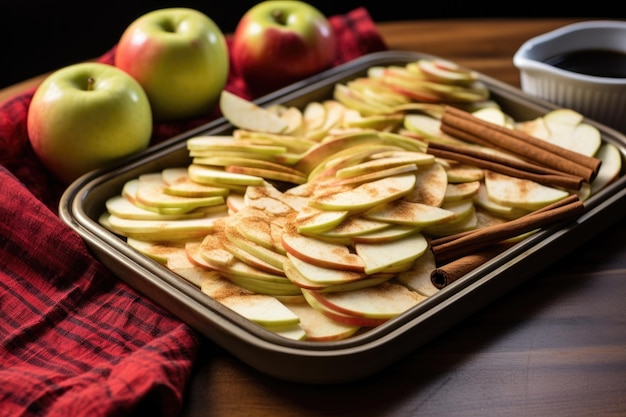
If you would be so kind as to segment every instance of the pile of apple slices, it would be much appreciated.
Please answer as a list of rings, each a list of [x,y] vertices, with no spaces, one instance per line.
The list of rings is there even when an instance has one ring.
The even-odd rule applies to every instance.
[[[573,193],[427,154],[428,142],[438,141],[476,147],[440,131],[442,104],[454,102],[460,107],[473,108],[473,115],[502,126],[523,131],[603,161],[597,177],[577,191],[583,201],[618,177],[623,162],[616,145],[602,142],[598,129],[583,122],[582,115],[570,110],[556,110],[534,120],[516,122],[488,99],[488,92],[472,72],[445,61],[422,60],[402,67],[372,67],[367,76],[336,86],[333,99],[309,103],[302,109],[277,104],[263,108],[225,91],[220,100],[222,113],[235,127],[232,135],[192,137],[186,143],[193,163],[146,174],[127,182],[120,195],[109,198],[99,223],[126,239],[130,246],[162,264],[196,286],[209,297],[271,331],[292,339],[338,340],[390,320],[438,292],[429,277],[436,265],[428,240],[512,220]]]

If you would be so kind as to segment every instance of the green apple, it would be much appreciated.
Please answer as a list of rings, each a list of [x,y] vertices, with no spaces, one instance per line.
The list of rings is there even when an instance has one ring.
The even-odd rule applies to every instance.
[[[79,63],[57,70],[47,77],[37,89],[30,104],[27,117],[27,131],[33,150],[45,166],[62,182],[69,183],[88,172],[105,166],[146,148],[149,144],[152,131],[152,118],[150,105],[144,90],[132,77],[114,66],[98,63]]]
[[[210,113],[226,83],[229,71],[229,54],[224,36],[220,29],[208,16],[197,10],[186,8],[166,8],[152,11],[139,17],[128,26],[119,40],[115,54],[115,65],[132,76],[142,85],[148,96],[152,107],[154,118],[158,120],[172,120],[188,118]]]
[[[332,67],[337,47],[335,35],[328,19],[317,9],[308,3],[297,1],[268,0],[258,3],[246,12],[239,22],[233,35],[232,58],[235,68],[242,76],[251,90],[258,94],[264,94]]]

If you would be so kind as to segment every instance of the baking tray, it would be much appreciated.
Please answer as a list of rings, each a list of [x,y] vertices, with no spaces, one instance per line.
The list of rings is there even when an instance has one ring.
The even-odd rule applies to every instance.
[[[328,342],[295,341],[281,337],[242,317],[204,294],[196,287],[156,262],[130,248],[125,241],[99,225],[98,218],[105,209],[105,199],[120,193],[123,183],[140,175],[169,167],[185,165],[191,162],[186,146],[186,139],[199,134],[215,135],[231,133],[233,127],[224,119],[219,119],[200,127],[172,138],[107,169],[88,173],[71,184],[62,196],[59,213],[62,220],[80,235],[97,258],[125,282],[175,315],[239,359],[264,373],[280,379],[304,383],[341,383],[360,379],[374,374],[419,348],[443,332],[555,262],[622,217],[626,209],[626,177],[621,173],[619,179],[585,202],[586,213],[575,222],[564,226],[551,227],[537,233],[441,290],[413,308],[382,325],[344,340]],[[302,107],[310,101],[330,98],[334,85],[366,74],[367,69],[374,65],[402,65],[423,58],[438,58],[417,52],[388,51],[367,55],[266,96],[256,101],[260,105],[279,103]],[[501,108],[517,120],[529,120],[557,107],[552,104],[525,94],[520,90],[480,74]],[[600,129],[603,140],[617,145],[624,159],[626,154],[626,139],[622,134],[591,120],[584,120]]]

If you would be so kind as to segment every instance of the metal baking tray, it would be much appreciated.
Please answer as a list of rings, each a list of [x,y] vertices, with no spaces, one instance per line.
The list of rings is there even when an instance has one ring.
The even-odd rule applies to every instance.
[[[190,163],[185,140],[197,134],[227,134],[234,128],[224,119],[220,119],[170,139],[105,170],[94,171],[78,179],[65,191],[60,202],[60,217],[83,238],[94,255],[121,279],[140,292],[165,308],[242,361],[264,373],[280,379],[304,383],[340,383],[357,380],[372,375],[413,352],[443,332],[555,262],[622,217],[626,210],[626,177],[621,173],[618,180],[585,202],[587,212],[575,222],[566,226],[551,227],[537,233],[460,279],[449,285],[408,311],[382,325],[344,340],[328,342],[294,341],[279,336],[251,322],[202,293],[199,289],[154,261],[130,248],[123,240],[99,225],[98,218],[105,209],[106,199],[120,192],[124,183],[140,174]],[[303,107],[308,101],[330,99],[334,85],[365,74],[372,65],[401,65],[423,58],[437,58],[431,55],[401,51],[387,51],[367,55],[266,96],[256,101],[260,105],[279,103]],[[481,74],[481,79],[489,88],[493,97],[505,111],[517,120],[529,120],[557,107],[552,104],[532,97],[515,88]],[[613,142],[626,158],[626,136],[591,120],[584,120],[600,129],[604,141]]]

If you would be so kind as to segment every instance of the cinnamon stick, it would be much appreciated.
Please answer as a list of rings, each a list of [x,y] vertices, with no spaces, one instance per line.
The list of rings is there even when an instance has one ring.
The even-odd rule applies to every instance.
[[[562,187],[575,190],[579,190],[582,186],[584,178],[567,174],[539,165],[487,153],[472,149],[467,147],[440,143],[430,142],[426,151],[432,155],[442,158],[453,160],[518,178],[531,180],[549,186]]]
[[[585,207],[576,194],[568,197],[566,202],[559,202],[505,223],[486,227],[458,235],[431,241],[431,249],[435,257],[437,264],[443,264],[470,254],[475,253],[492,245],[557,222],[574,220],[584,213]]]
[[[596,175],[601,164],[601,159],[589,157],[532,136],[522,131],[507,128],[478,118],[465,111],[446,105],[441,121],[441,131],[468,141],[509,151],[529,160],[569,174],[581,177],[587,182],[591,182]]]
[[[432,283],[436,288],[441,289],[457,280],[492,259],[512,246],[512,244],[501,243],[475,253],[456,259],[433,270],[430,277]]]

